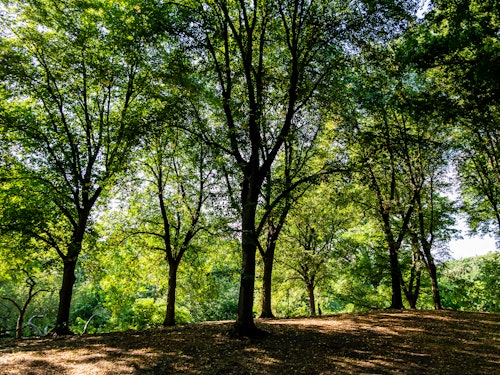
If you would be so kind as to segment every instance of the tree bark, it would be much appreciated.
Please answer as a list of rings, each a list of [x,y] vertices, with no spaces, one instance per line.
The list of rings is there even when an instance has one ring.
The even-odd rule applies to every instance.
[[[162,326],[171,326],[175,325],[175,312],[176,294],[177,278],[177,274],[179,263],[180,262],[174,261],[169,264],[168,292],[167,299],[167,304],[166,315]]]
[[[309,300],[309,304],[310,316],[316,316],[316,307],[315,309],[316,304],[315,303],[314,286],[312,283],[308,283],[307,286]]]
[[[255,281],[256,257],[257,245],[255,237],[255,221],[258,193],[260,190],[260,183],[256,172],[254,175],[244,179],[242,190],[242,211],[241,215],[242,241],[242,264],[239,295],[237,319],[234,326],[232,334],[236,337],[255,337],[261,335],[262,331],[255,326],[253,312]]]
[[[255,336],[258,331],[254,323],[253,316],[254,288],[255,288],[256,246],[251,238],[251,235],[247,232],[252,229],[244,229],[249,228],[254,221],[248,222],[248,217],[245,221],[245,215],[243,215],[243,221],[242,225],[243,229],[242,240],[242,264],[238,308],[238,314],[234,329],[234,332],[237,337],[250,337]]]
[[[59,304],[57,318],[54,330],[55,333],[59,335],[67,335],[72,334],[69,325],[70,309],[73,291],[74,284],[76,280],[75,272],[77,261],[77,257],[67,257],[64,262],[62,285],[59,294]]]
[[[433,297],[434,304],[434,308],[437,310],[441,310],[442,308],[439,288],[438,286],[437,275],[437,271],[436,266],[432,258],[430,260],[428,259],[429,263],[428,263],[427,267],[431,280],[431,285]]]
[[[430,277],[431,281],[431,285],[433,297],[434,307],[437,311],[438,310],[442,309],[440,294],[437,277],[437,271],[433,256],[431,251],[434,237],[433,230],[433,221],[431,221],[430,231],[431,233],[431,239],[430,241],[426,239],[425,226],[425,222],[423,212],[421,199],[420,195],[417,195],[416,200],[419,210],[418,216],[419,220],[420,241],[423,252],[423,256],[425,265]],[[433,201],[431,199],[431,207],[434,207]]]
[[[407,301],[411,309],[416,309],[416,306],[418,301],[420,290],[420,274],[418,274],[415,280],[416,284],[414,288],[411,282],[410,285],[406,291],[405,289],[405,293]]]
[[[399,265],[398,255],[393,243],[390,247],[389,255],[390,255],[391,280],[391,289],[392,293],[391,300],[391,304],[390,308],[395,309],[403,309],[404,307],[402,297],[400,279],[401,281],[401,273]]]
[[[275,318],[274,314],[273,314],[271,305],[272,295],[272,276],[274,260],[275,248],[276,246],[274,242],[269,246],[263,259],[264,265],[262,287],[261,313],[260,318]]]
[[[19,312],[18,318],[16,324],[16,337],[17,339],[21,339],[22,338],[23,320],[24,322],[25,309],[21,309]]]

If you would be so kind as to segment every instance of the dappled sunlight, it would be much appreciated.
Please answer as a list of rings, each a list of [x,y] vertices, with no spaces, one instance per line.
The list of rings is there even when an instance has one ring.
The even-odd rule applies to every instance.
[[[144,368],[150,365],[151,361],[156,361],[159,355],[152,350],[148,349],[127,350],[110,347],[103,345],[89,345],[89,348],[83,348],[73,349],[69,347],[58,349],[38,351],[36,347],[34,351],[21,351],[0,357],[0,368],[3,374],[48,373],[59,373],[79,375],[80,374],[96,374],[111,373],[118,374],[135,373],[137,369]]]
[[[500,333],[497,328],[500,321],[500,315],[441,311],[380,311],[368,313],[348,314],[299,319],[256,320],[257,326],[270,334],[266,337],[254,340],[232,340],[227,333],[232,326],[232,322],[211,322],[136,332],[129,332],[18,341],[12,340],[0,342],[0,374],[7,374],[145,374],[168,373],[201,374],[280,374],[284,373],[311,374],[398,374],[455,374],[467,369],[469,374],[495,373],[500,364]]]

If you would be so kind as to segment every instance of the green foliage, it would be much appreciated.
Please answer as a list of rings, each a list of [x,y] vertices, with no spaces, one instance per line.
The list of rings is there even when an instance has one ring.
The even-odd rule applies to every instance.
[[[162,322],[164,318],[165,304],[157,302],[152,298],[141,298],[136,300],[132,306],[131,311],[133,315],[132,320],[133,324],[133,328],[138,329],[142,329],[159,326]]]
[[[207,242],[205,251],[189,261],[189,265],[181,271],[182,300],[184,305],[190,312],[193,321],[214,320],[223,320],[234,319],[237,313],[238,305],[238,283],[240,275],[239,260],[237,254],[238,245],[236,241],[226,241],[220,240]],[[224,254],[221,258],[220,254]]]
[[[443,299],[443,307],[458,310],[500,312],[500,306],[499,282],[500,278],[500,253],[496,252],[486,255],[443,263],[440,268],[441,273],[440,280]]]
[[[480,0],[470,1],[435,1],[430,12],[408,32],[399,52],[403,60],[414,70],[424,71],[427,78],[433,85],[434,104],[439,110],[438,116],[453,123],[456,129],[453,133],[453,137],[463,202],[463,209],[468,215],[469,224],[474,231],[485,233],[492,232],[499,233],[500,217],[498,196],[500,191],[499,151],[499,111],[500,73],[498,61],[500,57],[500,42],[498,37],[500,29],[499,7],[495,2]]]
[[[14,328],[17,314],[15,305],[27,300],[27,274],[44,291],[30,302],[25,315],[43,330],[52,325],[57,314],[57,291],[63,264],[77,264],[72,302],[70,323],[76,333],[157,327],[164,321],[169,285],[169,267],[177,266],[176,322],[235,319],[238,315],[239,282],[263,277],[238,255],[243,247],[249,256],[284,224],[273,276],[273,307],[278,316],[307,316],[312,291],[323,313],[383,308],[400,285],[399,275],[391,274],[388,247],[398,270],[407,279],[418,247],[426,240],[433,252],[450,238],[456,204],[445,197],[455,181],[449,178],[449,164],[455,154],[463,208],[474,231],[497,232],[500,227],[499,80],[499,10],[496,3],[480,0],[450,2],[437,0],[424,20],[414,20],[409,31],[398,41],[416,2],[255,1],[181,1],[175,4],[152,1],[2,1],[0,28],[0,296],[0,328]],[[500,254],[494,253],[483,257],[443,263],[438,270],[444,308],[499,312]],[[419,307],[433,307],[429,282],[423,277]]]

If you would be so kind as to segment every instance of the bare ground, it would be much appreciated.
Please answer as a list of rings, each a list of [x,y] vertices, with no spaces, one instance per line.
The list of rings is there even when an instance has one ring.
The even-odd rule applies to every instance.
[[[345,314],[315,318],[268,320],[257,320],[257,326],[271,334],[259,340],[237,340],[227,337],[232,322],[197,323],[178,327],[95,335],[0,341],[0,374],[206,374],[420,374],[500,374],[500,314],[490,314],[442,311],[393,311],[389,310],[358,314]]]

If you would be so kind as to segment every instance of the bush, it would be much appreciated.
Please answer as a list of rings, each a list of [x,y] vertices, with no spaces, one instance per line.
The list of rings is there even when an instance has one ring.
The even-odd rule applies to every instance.
[[[135,329],[142,329],[160,326],[164,320],[164,316],[166,309],[166,304],[157,302],[152,298],[140,298],[135,301],[132,307],[133,319],[133,325]]]

